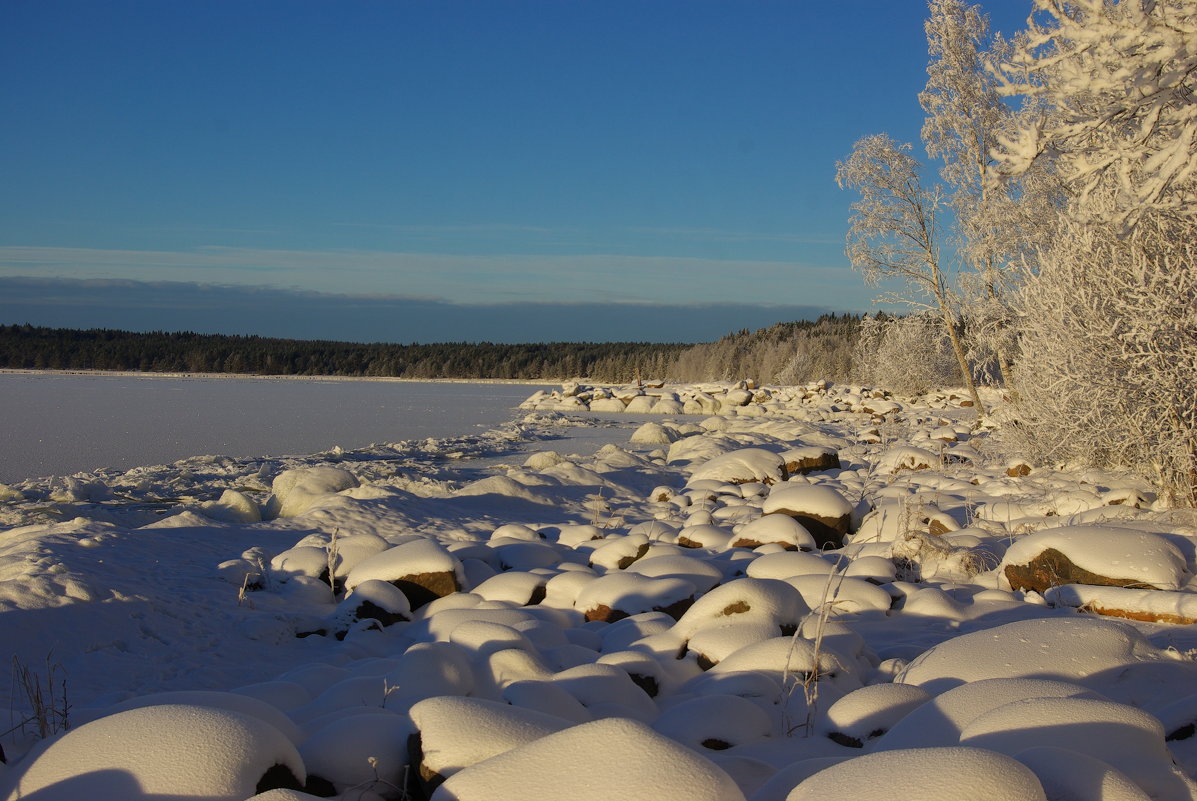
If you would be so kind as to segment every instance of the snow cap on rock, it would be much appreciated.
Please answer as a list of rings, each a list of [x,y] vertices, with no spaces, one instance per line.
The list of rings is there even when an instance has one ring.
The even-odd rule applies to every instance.
[[[44,801],[76,801],[83,798],[187,797],[202,801],[240,801],[271,787],[299,788],[306,779],[305,767],[294,745],[281,732],[259,719],[226,710],[186,705],[159,705],[129,710],[95,720],[63,734],[29,762],[12,767],[4,777],[5,801],[34,798]]]
[[[730,776],[697,753],[635,721],[621,718],[609,718],[569,728],[479,763],[454,775],[433,794],[432,801],[561,801],[609,801],[614,798],[650,798],[656,801],[744,801],[744,796]]]

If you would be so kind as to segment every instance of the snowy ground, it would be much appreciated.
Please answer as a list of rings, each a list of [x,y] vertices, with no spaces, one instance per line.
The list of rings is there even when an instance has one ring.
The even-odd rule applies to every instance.
[[[1160,508],[1149,486],[1122,473],[1027,468],[1004,442],[1000,424],[974,429],[974,413],[948,394],[911,400],[848,387],[747,389],[713,386],[609,390],[573,386],[529,399],[524,419],[483,434],[275,459],[197,458],[169,465],[0,486],[0,710],[8,709],[0,799],[374,799],[654,799],[1175,799],[1197,799],[1196,524],[1187,513]]]

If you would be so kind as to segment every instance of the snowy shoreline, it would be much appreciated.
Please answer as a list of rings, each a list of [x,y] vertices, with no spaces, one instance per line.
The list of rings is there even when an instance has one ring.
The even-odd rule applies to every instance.
[[[50,689],[40,722],[56,729],[57,680],[67,676],[71,729],[37,745],[38,720],[10,675],[0,679],[16,729],[0,739],[10,763],[0,767],[0,798],[177,797],[272,801],[422,798],[438,801],[627,797],[671,801],[798,801],[815,798],[988,798],[1192,799],[1197,796],[1197,660],[1197,519],[1158,502],[1150,486],[1127,473],[1034,466],[1019,459],[1002,428],[1001,400],[984,428],[954,392],[902,399],[867,387],[592,387],[573,383],[529,399],[523,418],[483,433],[279,458],[201,457],[119,473],[23,482],[0,499],[0,641]],[[719,403],[707,416],[593,414],[578,406],[614,399],[626,410],[698,401],[701,394]]]
[[[511,379],[404,378],[381,376],[328,376],[252,374],[236,373],[111,371],[103,370],[35,370],[0,368],[0,375],[57,376],[80,376],[136,378],[208,379],[267,380],[283,380],[329,382],[437,383],[454,384],[541,385],[554,383],[562,379],[527,380]]]

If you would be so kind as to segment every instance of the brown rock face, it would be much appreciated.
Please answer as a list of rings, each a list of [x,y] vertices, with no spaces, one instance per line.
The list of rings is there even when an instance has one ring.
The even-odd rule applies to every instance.
[[[422,737],[418,731],[408,738],[408,754],[409,764],[417,766],[415,788],[423,791],[422,798],[428,798],[445,781],[445,777],[425,764],[422,746]]]
[[[386,611],[370,601],[367,600],[362,602],[354,612],[355,617],[359,620],[368,619],[372,619],[377,620],[383,627],[399,622],[405,621],[409,619],[401,614]]]
[[[1165,613],[1156,613],[1139,610],[1131,610],[1100,606],[1096,604],[1089,604],[1078,610],[1096,614],[1146,622],[1156,622],[1180,625],[1193,625],[1197,620],[1193,618]]]
[[[827,452],[815,457],[809,457],[785,462],[786,471],[791,475],[798,474],[806,474],[819,471],[838,469],[842,466],[837,454],[833,452]]]
[[[1032,590],[1042,593],[1051,587],[1072,584],[1125,587],[1133,587],[1143,589],[1160,589],[1157,587],[1130,579],[1112,578],[1093,573],[1076,566],[1059,550],[1048,548],[1024,565],[1007,565],[1004,569],[1005,576],[1014,590]]]
[[[630,616],[628,613],[615,609],[605,604],[601,604],[585,611],[584,616],[587,622],[598,620],[605,622],[612,623]]]
[[[636,554],[623,557],[617,563],[618,569],[622,570],[627,568],[641,558],[648,552],[650,545],[647,542],[639,547]],[[698,545],[685,547],[700,547]]]
[[[654,607],[650,610],[640,609],[631,612],[613,608],[605,604],[601,604],[585,611],[584,616],[587,621],[599,620],[610,623],[616,622],[632,615],[647,611],[660,611],[677,620],[693,605],[695,598],[689,597],[663,607]]]
[[[804,526],[814,538],[818,547],[824,549],[837,549],[843,546],[845,537],[850,531],[850,514],[834,518],[814,515],[804,512],[782,508],[774,510],[774,512],[788,515]]]
[[[401,577],[391,582],[406,595],[413,610],[421,607],[438,598],[446,596],[461,589],[454,571],[443,571],[441,572],[413,574]]]
[[[764,542],[742,537],[734,540],[730,543],[730,547],[740,547],[752,549],[759,547],[765,544],[774,544],[782,546],[786,550],[795,551],[800,549],[795,544],[787,542]]]
[[[939,520],[933,519],[929,523],[929,527],[928,531],[931,536],[942,536],[950,532],[947,526]]]

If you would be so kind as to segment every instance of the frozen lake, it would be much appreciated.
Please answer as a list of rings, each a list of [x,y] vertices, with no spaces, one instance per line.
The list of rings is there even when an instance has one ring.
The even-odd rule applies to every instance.
[[[542,386],[522,384],[215,377],[167,377],[147,375],[40,374],[0,373],[0,482],[12,482],[33,477],[70,474],[102,468],[126,470],[137,466],[170,463],[190,456],[216,454],[239,457],[314,453],[338,446],[349,449],[377,443],[458,435],[504,423],[518,415],[515,407]]]

